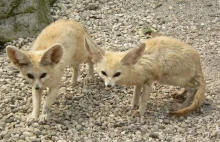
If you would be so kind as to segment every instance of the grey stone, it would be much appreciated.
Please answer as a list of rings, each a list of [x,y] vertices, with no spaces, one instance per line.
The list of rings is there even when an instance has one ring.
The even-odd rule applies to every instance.
[[[43,28],[52,22],[52,16],[51,18],[49,7],[50,9],[50,5],[49,1],[45,0],[31,1],[33,0],[9,0],[11,1],[5,0],[1,0],[0,3],[0,44],[2,45],[7,42],[16,39],[20,37],[24,38],[36,36]]]
[[[86,10],[97,10],[99,8],[97,4],[89,4],[86,8]]]
[[[164,119],[163,122],[165,124],[169,124],[170,122],[170,120],[168,119]]]
[[[29,132],[25,132],[22,134],[26,137],[30,137],[33,136],[33,133]]]
[[[149,137],[155,138],[159,138],[159,137],[158,133],[153,132],[149,134]]]

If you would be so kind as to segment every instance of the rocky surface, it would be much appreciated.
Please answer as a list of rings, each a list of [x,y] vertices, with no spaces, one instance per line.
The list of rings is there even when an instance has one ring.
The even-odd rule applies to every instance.
[[[118,50],[122,51],[135,46],[144,38],[143,29],[149,27],[186,42],[197,48],[201,56],[202,66],[207,85],[206,90],[206,99],[201,108],[193,112],[188,116],[179,118],[167,116],[167,113],[173,104],[179,101],[172,98],[171,93],[176,89],[169,86],[158,86],[152,93],[145,117],[143,119],[130,117],[124,110],[130,104],[132,97],[132,88],[120,86],[110,89],[105,89],[102,81],[96,74],[96,83],[84,86],[83,79],[86,74],[87,65],[82,66],[80,75],[78,81],[78,85],[74,88],[67,86],[61,87],[57,100],[52,107],[51,120],[44,124],[35,123],[31,124],[26,123],[26,117],[32,111],[31,92],[31,88],[20,76],[18,70],[13,68],[7,58],[4,49],[0,53],[0,93],[0,142],[15,141],[19,142],[26,141],[37,141],[48,142],[52,141],[63,142],[67,141],[104,142],[138,142],[151,141],[192,142],[199,141],[203,142],[214,141],[220,141],[220,65],[220,31],[220,3],[216,0],[210,1],[206,0],[202,1],[197,0],[193,1],[189,0],[166,0],[162,1],[148,0],[100,0],[96,1],[90,0],[81,1],[71,0],[58,0],[51,9],[51,13],[54,19],[62,18],[75,19],[81,22],[99,45],[109,50]],[[30,48],[34,38],[21,38],[8,44],[13,44],[26,50]],[[70,69],[67,68],[63,77],[62,81],[70,80]]]
[[[50,12],[50,3],[54,3],[54,0],[47,1],[45,0],[31,1],[33,0],[9,0],[11,1],[5,0],[1,0],[0,3],[0,45],[4,45],[5,42],[11,41],[20,37],[26,38],[35,36],[47,25],[52,22],[52,18]]]

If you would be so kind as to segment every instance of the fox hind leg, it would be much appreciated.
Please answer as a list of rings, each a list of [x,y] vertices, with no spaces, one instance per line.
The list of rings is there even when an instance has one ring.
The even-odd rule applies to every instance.
[[[204,79],[202,75],[202,72],[201,74],[196,76],[196,77],[191,79],[189,83],[186,85],[190,88],[196,88],[194,89],[193,89],[191,94],[189,94],[189,97],[187,101],[187,98],[185,104],[188,104],[188,100],[192,102],[191,103],[185,107],[176,111],[173,111],[169,113],[170,115],[181,116],[187,115],[188,113],[192,111],[201,106],[202,103],[204,99],[205,93],[205,83]],[[193,97],[193,99],[190,98]]]
[[[184,108],[190,105],[190,104],[193,99],[196,92],[196,89],[186,89],[187,91],[187,95],[185,101],[181,104],[177,105],[179,106],[175,108],[176,110]]]
[[[183,99],[185,96],[187,92],[187,89],[183,88],[182,89],[171,94],[172,97],[176,99]]]

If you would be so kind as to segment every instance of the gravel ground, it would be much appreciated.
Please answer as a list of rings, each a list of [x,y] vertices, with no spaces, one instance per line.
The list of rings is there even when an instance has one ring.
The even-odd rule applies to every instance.
[[[35,123],[31,124],[26,123],[26,117],[32,111],[31,92],[31,88],[20,76],[19,71],[12,67],[8,59],[4,50],[0,50],[0,93],[0,142],[13,141],[19,142],[26,141],[42,142],[51,141],[64,142],[68,141],[89,142],[136,142],[153,141],[192,142],[198,141],[203,142],[215,142],[220,141],[220,65],[220,24],[220,2],[217,0],[163,0],[87,0],[83,1],[79,0],[57,0],[51,9],[54,20],[59,18],[74,19],[81,22],[99,45],[109,50],[118,50],[122,51],[135,46],[146,37],[143,33],[143,29],[150,27],[155,29],[168,35],[182,40],[192,45],[197,48],[201,56],[203,70],[207,84],[206,91],[206,98],[201,108],[195,111],[186,117],[169,117],[167,113],[178,100],[173,99],[170,94],[177,88],[166,86],[158,86],[153,89],[150,101],[144,119],[130,117],[124,110],[129,106],[132,98],[132,88],[120,86],[110,89],[105,89],[103,81],[96,75],[96,83],[84,86],[83,79],[86,74],[87,65],[82,66],[80,75],[78,81],[78,85],[74,88],[64,85],[60,89],[58,97],[52,108],[50,120],[44,124]],[[21,38],[8,44],[12,44],[24,49],[29,49],[35,37],[25,39]],[[70,69],[67,68],[63,77],[62,81],[70,80]]]

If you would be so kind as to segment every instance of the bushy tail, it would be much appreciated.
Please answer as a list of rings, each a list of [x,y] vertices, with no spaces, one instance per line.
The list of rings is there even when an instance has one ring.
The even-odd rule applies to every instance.
[[[192,102],[190,106],[184,108],[176,111],[170,112],[169,115],[178,116],[184,116],[188,114],[190,112],[194,110],[198,107],[200,107],[203,101],[205,94],[205,83],[203,79],[202,81],[199,88],[198,89],[195,94]]]

